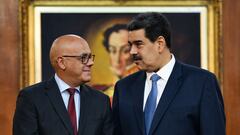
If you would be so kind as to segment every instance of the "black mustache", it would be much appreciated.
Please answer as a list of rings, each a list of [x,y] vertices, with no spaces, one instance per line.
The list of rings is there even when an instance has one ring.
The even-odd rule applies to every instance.
[[[139,56],[135,54],[134,55],[133,53],[132,58],[135,62],[137,60],[141,60],[143,59]]]

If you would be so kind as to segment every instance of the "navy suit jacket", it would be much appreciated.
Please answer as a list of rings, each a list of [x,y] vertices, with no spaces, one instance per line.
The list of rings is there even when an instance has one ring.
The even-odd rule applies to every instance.
[[[223,99],[215,75],[205,70],[180,63],[181,62],[176,61],[172,72],[161,97],[154,115],[149,135],[225,135],[225,119]],[[115,127],[116,125],[115,135],[145,135],[144,121],[143,102],[146,73],[143,71],[139,71],[117,82],[113,99],[113,112]]]
[[[26,88],[20,91],[17,101],[16,109],[14,117],[13,126],[13,135],[73,135],[73,130],[68,113],[63,101],[60,91],[54,78],[53,78],[48,81],[39,83],[32,86]],[[105,95],[91,88],[86,85],[80,85],[80,116],[78,132],[79,135],[113,135],[113,126],[112,115],[109,98]]]

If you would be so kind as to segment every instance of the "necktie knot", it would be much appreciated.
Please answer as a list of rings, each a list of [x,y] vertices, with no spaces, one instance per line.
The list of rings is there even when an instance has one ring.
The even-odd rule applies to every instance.
[[[158,81],[161,77],[157,74],[153,74],[150,79],[151,80],[154,82]]]
[[[75,88],[70,88],[66,90],[68,91],[70,95],[74,95],[76,90]]]

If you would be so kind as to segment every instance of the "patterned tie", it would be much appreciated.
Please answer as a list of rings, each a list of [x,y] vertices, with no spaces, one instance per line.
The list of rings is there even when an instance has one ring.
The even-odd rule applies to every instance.
[[[70,95],[68,105],[68,112],[70,116],[71,121],[74,132],[74,135],[77,135],[77,125],[76,112],[75,107],[74,96],[76,89],[74,88],[70,88],[66,90],[68,91]]]
[[[157,86],[157,82],[160,78],[161,77],[156,74],[153,74],[150,79],[151,81],[152,79],[152,87],[146,102],[145,107],[144,113],[145,117],[145,123],[146,135],[150,134],[149,133],[149,132],[151,125],[154,114],[156,107],[157,94],[158,94]]]

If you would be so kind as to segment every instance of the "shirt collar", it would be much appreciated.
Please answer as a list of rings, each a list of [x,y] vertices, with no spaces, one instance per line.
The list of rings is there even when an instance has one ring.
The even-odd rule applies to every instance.
[[[158,71],[157,70],[156,74],[158,74],[161,78],[162,79],[167,81],[169,78],[173,69],[174,65],[176,61],[174,56],[175,55],[171,54],[171,60]],[[154,73],[155,75],[155,72],[150,72],[152,73],[147,73],[147,80],[150,80],[150,78]]]
[[[54,77],[61,93],[65,91],[66,89],[71,88],[70,86],[61,79],[59,77],[56,73]],[[76,87],[75,87],[79,93],[80,91],[80,86]]]

